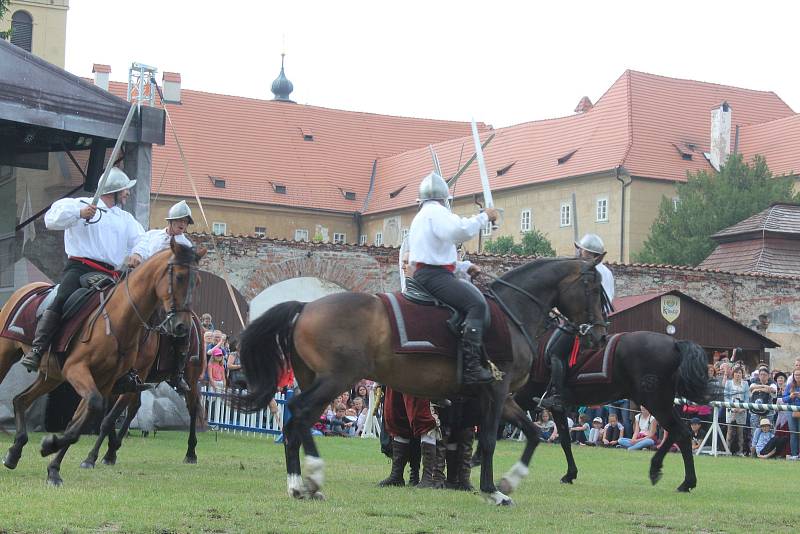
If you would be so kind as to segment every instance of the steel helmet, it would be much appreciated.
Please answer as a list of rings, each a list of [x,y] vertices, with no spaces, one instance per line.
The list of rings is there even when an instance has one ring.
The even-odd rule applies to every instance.
[[[575,246],[579,248],[595,254],[604,254],[606,251],[602,239],[596,234],[589,233],[583,236],[579,242],[575,242]]]
[[[171,207],[168,212],[166,219],[168,221],[174,220],[178,220],[183,218],[187,218],[189,224],[194,224],[190,207],[188,205],[184,199]]]
[[[450,198],[449,189],[447,183],[439,174],[432,172],[423,179],[420,184],[418,202],[422,202],[428,200],[440,200],[445,201]]]
[[[105,195],[114,193],[131,188],[136,184],[136,180],[132,180],[120,169],[116,167],[112,167],[106,180],[101,190],[100,194]]]

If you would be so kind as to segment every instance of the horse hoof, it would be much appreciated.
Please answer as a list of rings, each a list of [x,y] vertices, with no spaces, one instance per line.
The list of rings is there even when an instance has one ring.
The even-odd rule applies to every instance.
[[[102,460],[102,464],[109,466],[114,466],[116,463],[116,457],[114,456],[105,456]]]
[[[186,456],[183,461],[186,464],[197,464],[197,458],[195,457]]]
[[[313,493],[309,494],[307,498],[311,500],[316,500],[325,501],[326,499],[325,495],[321,492],[320,491],[316,491]]]
[[[495,491],[491,493],[483,493],[484,499],[488,504],[498,506],[513,506],[514,504],[513,500],[509,497],[503,493],[499,491]]]
[[[95,468],[95,461],[85,460],[80,464],[80,468],[85,469],[91,469]]]
[[[688,483],[684,482],[677,489],[678,492],[685,493],[690,493],[691,489],[692,489],[696,486]]]
[[[20,459],[20,455],[15,455],[10,452],[8,452],[3,460],[3,465],[9,469],[13,470],[17,467],[19,459]]]
[[[652,485],[656,485],[661,479],[662,477],[662,473],[663,472],[659,471],[654,473],[650,472],[650,478]]]
[[[560,479],[560,482],[563,484],[573,484],[573,481],[574,479],[565,475],[565,476]]]
[[[63,482],[63,481],[60,476],[56,473],[48,476],[47,482],[47,486],[58,487],[62,486]]]
[[[40,449],[41,456],[45,457],[57,452],[59,448],[56,443],[56,436],[53,434],[43,437],[41,444]]]
[[[512,493],[514,488],[513,488],[511,484],[507,479],[503,478],[499,483],[498,486],[498,490],[504,494],[508,494]]]

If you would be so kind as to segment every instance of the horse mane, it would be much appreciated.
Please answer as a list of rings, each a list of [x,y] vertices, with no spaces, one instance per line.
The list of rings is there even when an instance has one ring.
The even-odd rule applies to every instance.
[[[536,271],[542,268],[550,266],[554,264],[570,260],[578,260],[578,258],[570,257],[539,257],[531,261],[519,266],[501,275],[500,278],[506,279],[517,275],[526,273],[530,270]]]
[[[174,254],[175,259],[175,263],[183,265],[190,265],[198,262],[199,259],[194,247],[190,247],[176,242],[177,251],[173,251],[172,248],[167,248],[158,252],[146,260],[143,265],[163,256],[172,255]]]

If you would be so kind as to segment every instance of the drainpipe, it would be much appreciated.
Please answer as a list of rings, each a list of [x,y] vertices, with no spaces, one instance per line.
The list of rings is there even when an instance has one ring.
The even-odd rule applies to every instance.
[[[617,166],[615,170],[615,177],[621,184],[621,214],[620,218],[621,222],[620,229],[620,254],[619,261],[624,263],[624,244],[625,246],[624,238],[625,216],[625,189],[632,184],[632,178],[626,183],[624,179],[620,177],[620,172],[621,166]]]
[[[355,243],[358,244],[360,243],[360,239],[362,228],[362,214],[357,211],[353,213],[353,217],[356,227],[356,239]]]

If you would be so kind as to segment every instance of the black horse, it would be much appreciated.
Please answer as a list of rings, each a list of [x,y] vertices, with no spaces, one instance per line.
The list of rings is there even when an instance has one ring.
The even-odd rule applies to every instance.
[[[674,442],[678,444],[684,461],[685,478],[677,489],[682,492],[689,492],[697,483],[689,431],[673,401],[676,395],[698,403],[705,403],[711,393],[707,376],[707,355],[701,347],[690,341],[677,341],[667,335],[646,331],[625,333],[618,341],[613,367],[613,380],[611,384],[579,385],[571,388],[575,403],[582,405],[596,405],[615,401],[619,399],[630,399],[648,408],[659,423],[669,434],[652,458],[649,475],[652,484],[656,484],[662,476],[663,459]],[[567,473],[560,479],[564,483],[570,483],[577,478],[577,468],[571,450],[570,436],[565,413],[553,413],[560,441],[568,463]],[[538,407],[536,399],[544,393],[549,384],[533,382],[533,378],[514,395],[517,405],[532,412]]]

